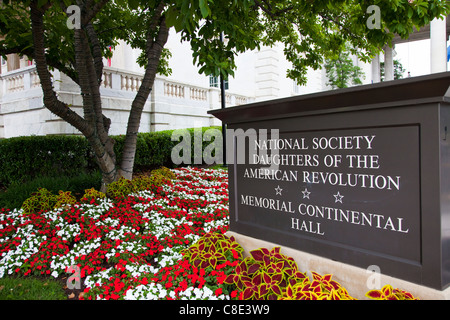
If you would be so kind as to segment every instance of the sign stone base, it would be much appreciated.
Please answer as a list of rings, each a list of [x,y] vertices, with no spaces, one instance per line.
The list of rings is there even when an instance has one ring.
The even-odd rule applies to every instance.
[[[364,269],[308,253],[297,250],[277,244],[247,236],[232,231],[228,231],[227,236],[233,236],[236,240],[244,249],[244,256],[249,256],[249,252],[261,248],[266,248],[270,250],[275,247],[281,247],[281,253],[291,257],[296,261],[300,272],[306,272],[311,277],[310,271],[314,271],[320,274],[332,274],[332,279],[340,283],[349,293],[353,297],[359,300],[369,300],[365,295],[368,290],[381,288],[369,288],[368,285],[372,283],[371,280],[374,275],[374,273]],[[450,300],[450,288],[442,291],[423,286],[396,278],[381,274],[379,274],[379,283],[381,287],[389,284],[394,288],[398,288],[409,292],[421,300]]]

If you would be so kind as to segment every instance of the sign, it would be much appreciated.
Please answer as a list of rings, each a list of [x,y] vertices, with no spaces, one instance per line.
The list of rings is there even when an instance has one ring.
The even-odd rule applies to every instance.
[[[370,128],[321,132],[301,132],[281,133],[278,139],[249,139],[251,155],[248,165],[242,164],[236,166],[237,189],[237,214],[240,222],[280,230],[299,238],[308,238],[331,242],[358,250],[368,250],[420,263],[420,227],[419,148],[419,134],[417,126],[404,127]]]
[[[381,273],[440,290],[450,286],[450,137],[447,132],[450,127],[450,72],[432,75],[258,103],[209,112],[227,124],[227,132],[234,133],[227,137],[230,203],[230,230],[245,235],[363,268],[375,265],[379,267]]]

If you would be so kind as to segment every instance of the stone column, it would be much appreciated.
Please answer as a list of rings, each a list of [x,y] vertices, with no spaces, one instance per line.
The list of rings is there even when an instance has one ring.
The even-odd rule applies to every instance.
[[[380,74],[380,56],[377,54],[373,59],[371,64],[372,66],[372,83],[376,83],[380,82],[381,79]]]
[[[279,91],[279,74],[280,70],[278,54],[274,48],[264,47],[257,53],[257,59],[255,67],[256,75],[256,84],[257,88],[256,93],[256,100],[261,101],[277,98]]]
[[[393,53],[394,49],[386,45],[384,49],[385,60],[384,65],[384,81],[389,81],[394,80],[394,70]]]
[[[431,60],[431,73],[447,72],[447,48],[446,25],[446,17],[442,20],[438,19],[434,19],[430,24],[430,28]]]

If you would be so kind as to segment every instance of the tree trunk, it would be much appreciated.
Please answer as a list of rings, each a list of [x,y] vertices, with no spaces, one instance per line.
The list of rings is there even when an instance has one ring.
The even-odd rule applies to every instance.
[[[142,112],[145,104],[153,86],[157,71],[158,66],[162,51],[168,39],[169,31],[166,25],[164,16],[160,16],[165,5],[161,4],[157,9],[156,16],[161,17],[157,19],[155,17],[153,21],[158,22],[159,25],[153,25],[149,30],[147,37],[147,48],[146,52],[148,63],[142,83],[132,104],[128,123],[126,136],[122,156],[122,160],[119,171],[119,177],[123,177],[127,179],[132,179],[136,150],[137,136],[139,129]],[[153,41],[153,29],[158,29],[156,38]]]
[[[131,107],[120,170],[117,166],[113,140],[108,134],[111,122],[108,118],[103,115],[101,102],[100,89],[103,68],[100,44],[90,20],[109,0],[103,0],[92,6],[86,6],[83,11],[85,14],[81,29],[74,29],[75,64],[77,75],[76,83],[80,86],[83,103],[84,118],[75,113],[68,105],[58,99],[53,87],[52,81],[45,55],[44,30],[43,15],[50,5],[38,6],[38,0],[32,0],[30,4],[34,51],[33,55],[36,63],[36,68],[40,79],[44,97],[44,105],[52,112],[79,130],[87,139],[94,153],[96,161],[102,173],[102,186],[100,191],[106,192],[107,185],[121,178],[132,179],[136,148],[137,134],[139,129],[142,111],[153,86],[163,48],[168,38],[168,31],[163,14],[165,3],[161,1],[155,12],[147,34],[146,54],[148,62],[144,77],[141,85]]]
[[[102,173],[102,186],[101,191],[106,191],[106,186],[117,179],[117,173],[115,156],[113,148],[113,140],[108,136],[108,132],[110,125],[110,120],[102,114],[101,99],[99,90],[101,77],[101,69],[97,63],[98,57],[94,58],[89,46],[88,37],[83,29],[75,30],[75,57],[78,76],[77,82],[80,86],[83,99],[84,118],[75,113],[69,106],[58,99],[54,90],[45,55],[44,32],[43,16],[48,6],[39,7],[37,1],[32,1],[30,5],[34,48],[34,56],[36,64],[36,68],[40,79],[44,97],[44,105],[52,112],[66,121],[80,131],[87,139],[90,144],[99,167]],[[92,43],[94,41],[94,56],[102,53],[96,48],[95,33],[89,22],[86,28]]]
[[[102,186],[100,191],[106,192],[107,185],[115,181],[117,177],[116,160],[113,148],[113,140],[108,136],[109,122],[102,112],[100,89],[102,69],[98,62],[101,58],[101,52],[99,48],[98,39],[91,24],[89,22],[84,29],[79,29],[75,30],[75,40],[74,38],[76,67],[79,77],[79,83],[83,100],[83,106],[85,118],[89,124],[94,129],[92,134],[86,137],[89,141],[102,174]]]

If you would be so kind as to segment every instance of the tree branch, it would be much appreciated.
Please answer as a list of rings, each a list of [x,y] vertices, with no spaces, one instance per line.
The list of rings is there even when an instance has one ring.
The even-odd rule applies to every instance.
[[[165,17],[162,15],[165,5],[163,0],[156,9],[152,22],[147,33],[146,56],[148,62],[142,83],[132,104],[127,127],[126,138],[122,155],[122,160],[120,167],[119,175],[124,177],[130,180],[134,165],[136,142],[143,108],[152,89],[156,75],[162,51],[168,39],[169,34],[169,30],[166,24]],[[157,29],[158,31],[155,39],[154,35]]]
[[[91,21],[97,14],[110,0],[102,0],[102,1],[95,3],[93,7],[88,11],[86,13],[82,18],[82,25],[86,25],[90,23]],[[88,8],[92,6],[92,4],[86,4],[85,8]]]
[[[275,20],[281,17],[289,11],[294,9],[294,6],[292,5],[284,9],[276,9],[275,11],[269,1],[265,0],[262,0],[266,6],[265,6],[258,0],[254,0],[255,4],[269,16],[273,19]]]
[[[78,76],[76,72],[71,68],[70,67],[59,62],[60,61],[47,60],[47,65],[60,71],[70,77],[74,82],[78,84]],[[22,47],[12,47],[6,48],[2,47],[4,48],[0,48],[0,55],[17,54],[21,55],[25,55],[29,58],[33,60],[35,60],[35,52],[33,48],[28,48],[24,50],[23,49]]]
[[[84,119],[68,107],[68,105],[60,101],[57,97],[52,85],[51,75],[48,69],[45,52],[44,35],[44,29],[43,16],[45,12],[49,7],[45,7],[38,8],[38,0],[32,0],[30,4],[30,12],[32,27],[34,50],[34,54],[33,56],[36,63],[36,69],[39,76],[44,97],[44,105],[52,112],[76,128],[86,136],[90,135],[92,130],[88,125]]]
[[[98,37],[94,28],[93,27],[92,23],[88,23],[85,28],[88,37],[92,47],[92,53],[94,61],[98,84],[100,84],[102,80],[103,66],[103,59],[102,55],[101,46]]]

